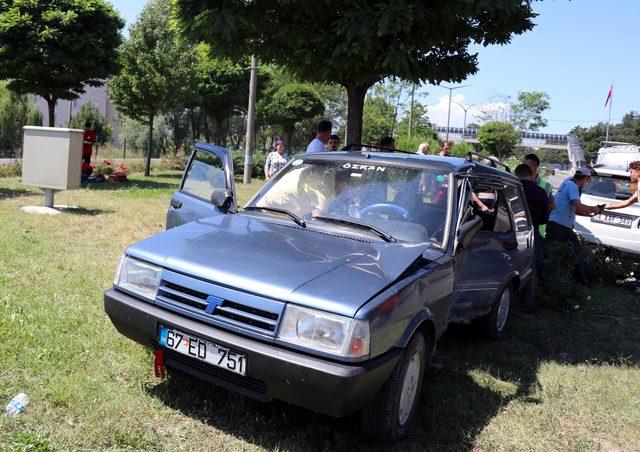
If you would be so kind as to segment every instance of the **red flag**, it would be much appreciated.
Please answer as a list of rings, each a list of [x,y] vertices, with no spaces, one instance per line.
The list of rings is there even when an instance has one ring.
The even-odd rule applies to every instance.
[[[612,83],[605,102],[604,107],[606,107],[611,99],[613,94],[613,81]]]

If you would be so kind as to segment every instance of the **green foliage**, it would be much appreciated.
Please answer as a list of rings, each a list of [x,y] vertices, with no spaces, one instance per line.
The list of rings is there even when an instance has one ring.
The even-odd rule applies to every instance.
[[[561,309],[566,308],[577,302],[581,303],[585,295],[585,290],[577,281],[574,276],[574,271],[577,261],[577,257],[573,245],[567,242],[551,242],[547,241],[545,244],[545,268],[546,280],[544,302],[547,305],[555,309]]]
[[[413,135],[409,137],[405,135],[401,135],[396,138],[396,148],[398,149],[417,152],[418,148],[421,143],[425,142],[429,143],[431,154],[436,155],[438,152],[440,145],[440,141],[432,136],[418,135]]]
[[[538,91],[530,92],[519,92],[517,98],[517,102],[511,105],[511,124],[519,131],[536,131],[548,124],[547,120],[543,118],[542,114],[550,108],[550,97],[547,93]]]
[[[601,245],[595,246],[585,245],[585,267],[588,280],[595,284],[606,285],[610,285],[627,278],[633,274],[634,269],[637,265],[634,260],[624,255],[617,249]]]
[[[167,170],[184,170],[188,162],[189,157],[189,153],[183,148],[179,148],[174,151],[168,152],[161,157],[160,168]]]
[[[138,121],[147,121],[149,135],[153,129],[154,118],[162,111],[173,108],[193,100],[193,92],[198,80],[198,54],[195,47],[176,33],[170,19],[171,11],[170,0],[151,0],[144,7],[138,19],[129,30],[130,37],[121,48],[119,59],[122,71],[109,81],[111,99],[122,113]],[[147,147],[147,168],[145,175],[149,175],[152,148]],[[154,140],[146,142],[151,147]]]
[[[0,177],[19,177],[22,172],[22,164],[20,160],[14,158],[13,162],[0,164]]]
[[[264,152],[257,152],[253,154],[252,167],[252,178],[264,178],[264,167],[266,160],[268,154]],[[244,173],[244,168],[245,164],[244,162],[245,156],[244,151],[233,151],[232,155],[234,166],[234,174],[241,177]]]
[[[126,140],[128,149],[139,151],[143,151],[149,148],[148,143],[149,138],[147,129],[148,125],[144,123],[125,116],[120,116],[121,132],[121,139]],[[174,144],[172,138],[170,129],[167,125],[165,116],[161,115],[154,120],[153,138],[152,149],[156,150],[151,157],[159,157],[161,154],[174,151]]]
[[[97,142],[101,145],[105,144],[111,140],[113,130],[112,125],[108,123],[106,118],[101,114],[97,108],[88,103],[81,105],[80,111],[71,119],[70,128],[84,129],[84,124],[89,120],[92,124],[93,129],[96,133],[97,137]]]
[[[493,121],[482,126],[478,132],[477,138],[485,152],[495,156],[501,160],[505,157],[509,156],[514,150],[515,146],[520,142],[520,135],[511,124],[498,121]]]
[[[0,157],[7,156],[18,156],[18,151],[22,148],[23,136],[23,128],[25,125],[42,126],[42,116],[36,104],[30,100],[26,95],[20,95],[6,88],[6,82],[0,82]]]
[[[412,135],[416,135],[430,137],[435,140],[439,140],[437,132],[432,129],[432,125],[429,119],[427,106],[419,102],[415,101],[414,104],[414,109],[412,123]],[[408,135],[409,115],[408,106],[402,118],[398,123],[396,130],[398,136]]]
[[[453,143],[451,149],[451,155],[457,157],[467,157],[468,153],[475,150],[473,144],[466,142],[460,142],[456,143]]]
[[[312,85],[299,83],[290,83],[278,89],[273,96],[265,98],[260,107],[262,119],[269,124],[277,126],[286,134],[288,144],[292,145],[292,136],[295,128],[300,126],[302,122],[318,117],[324,113],[324,103],[317,91]]]
[[[394,120],[394,105],[388,102],[384,97],[374,96],[369,96],[365,101],[364,105],[362,125],[362,140],[363,144],[377,144],[383,136],[390,136],[393,134]]]
[[[123,20],[108,2],[101,0],[68,0],[46,1],[22,0],[0,0],[0,79],[9,79],[9,88],[21,94],[33,93],[43,97],[49,104],[49,124],[53,126],[53,109],[58,99],[73,100],[83,92],[85,86],[101,86],[106,78],[118,70],[116,50],[122,42],[120,31],[124,25]]]
[[[360,141],[364,98],[369,87],[386,77],[393,76],[415,83],[425,82],[460,81],[477,70],[477,55],[466,50],[470,44],[507,44],[514,35],[532,29],[535,15],[529,1],[509,0],[491,3],[489,11],[485,0],[456,0],[429,4],[416,0],[397,0],[374,5],[356,0],[327,2],[312,8],[305,0],[259,0],[248,2],[232,2],[221,0],[174,0],[178,21],[185,32],[195,40],[210,43],[214,51],[223,56],[241,58],[247,55],[259,55],[264,62],[284,66],[305,81],[339,84],[347,89],[350,114],[347,125],[349,141]]]
[[[626,142],[634,144],[640,144],[640,113],[632,111],[624,115],[620,123],[610,125],[609,140],[614,141]],[[579,126],[574,128],[571,133],[577,136],[585,152],[587,160],[595,159],[598,151],[606,137],[606,123],[599,123],[591,127],[587,128]]]

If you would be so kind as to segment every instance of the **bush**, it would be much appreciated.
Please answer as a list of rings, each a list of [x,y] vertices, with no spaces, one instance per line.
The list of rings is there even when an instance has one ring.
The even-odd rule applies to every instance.
[[[143,160],[133,160],[129,162],[128,161],[128,166],[131,173],[142,173],[145,171],[146,163],[143,158]]]
[[[184,148],[180,147],[174,152],[169,152],[165,154],[161,157],[160,164],[160,169],[177,170],[184,170],[187,164],[189,156],[185,151]]]
[[[440,146],[440,142],[432,137],[428,137],[420,135],[414,135],[410,137],[405,135],[403,136],[398,136],[396,139],[396,148],[403,150],[417,152],[419,145],[423,142],[427,142],[430,148],[431,154],[437,155],[439,151]]]
[[[546,281],[544,303],[550,307],[556,309],[561,309],[581,301],[584,297],[585,292],[583,287],[579,284],[574,275],[574,271],[578,260],[574,248],[570,243],[557,241],[551,242],[547,241],[545,245],[545,271]]]
[[[467,157],[468,153],[474,151],[474,147],[471,143],[463,142],[453,143],[451,149],[451,155],[456,157],[460,157],[464,158]]]
[[[107,177],[114,172],[115,169],[112,160],[101,160],[96,163],[94,167],[94,175],[101,175]]]
[[[17,177],[21,176],[22,172],[22,164],[21,160],[15,159],[11,163],[1,164],[0,167],[0,177]]]
[[[594,284],[606,285],[610,285],[627,278],[633,275],[635,262],[631,259],[622,254],[619,250],[601,245],[593,246],[588,244],[585,248],[585,262],[587,278]]]
[[[253,154],[252,171],[252,177],[259,178],[264,178],[264,166],[266,162],[267,153],[257,152]],[[244,164],[245,156],[244,151],[232,151],[232,155],[234,167],[234,175],[244,175]]]

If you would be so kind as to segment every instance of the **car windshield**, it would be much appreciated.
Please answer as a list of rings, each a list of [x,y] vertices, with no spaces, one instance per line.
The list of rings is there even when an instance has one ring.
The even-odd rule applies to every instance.
[[[259,207],[283,209],[299,217],[308,224],[325,227],[351,229],[367,233],[377,234],[387,239],[414,242],[433,242],[441,244],[443,240],[449,193],[449,175],[434,169],[402,167],[373,162],[364,164],[340,160],[306,160],[298,158],[284,170],[247,206],[254,209]]]
[[[600,175],[593,178],[591,182],[583,189],[583,193],[589,195],[612,199],[625,200],[631,197],[634,193],[634,189],[629,178],[604,176]]]

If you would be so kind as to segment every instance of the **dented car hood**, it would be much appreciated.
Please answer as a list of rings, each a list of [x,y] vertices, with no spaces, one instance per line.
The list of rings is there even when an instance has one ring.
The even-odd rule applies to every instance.
[[[279,218],[247,214],[231,214],[216,216],[186,224],[158,234],[129,247],[126,254],[183,274],[235,289],[279,300],[349,316],[353,316],[365,302],[391,284],[424,253],[434,260],[444,253],[430,248],[428,243],[414,244],[385,242],[374,237],[341,234],[335,230],[308,228],[304,229]]]

